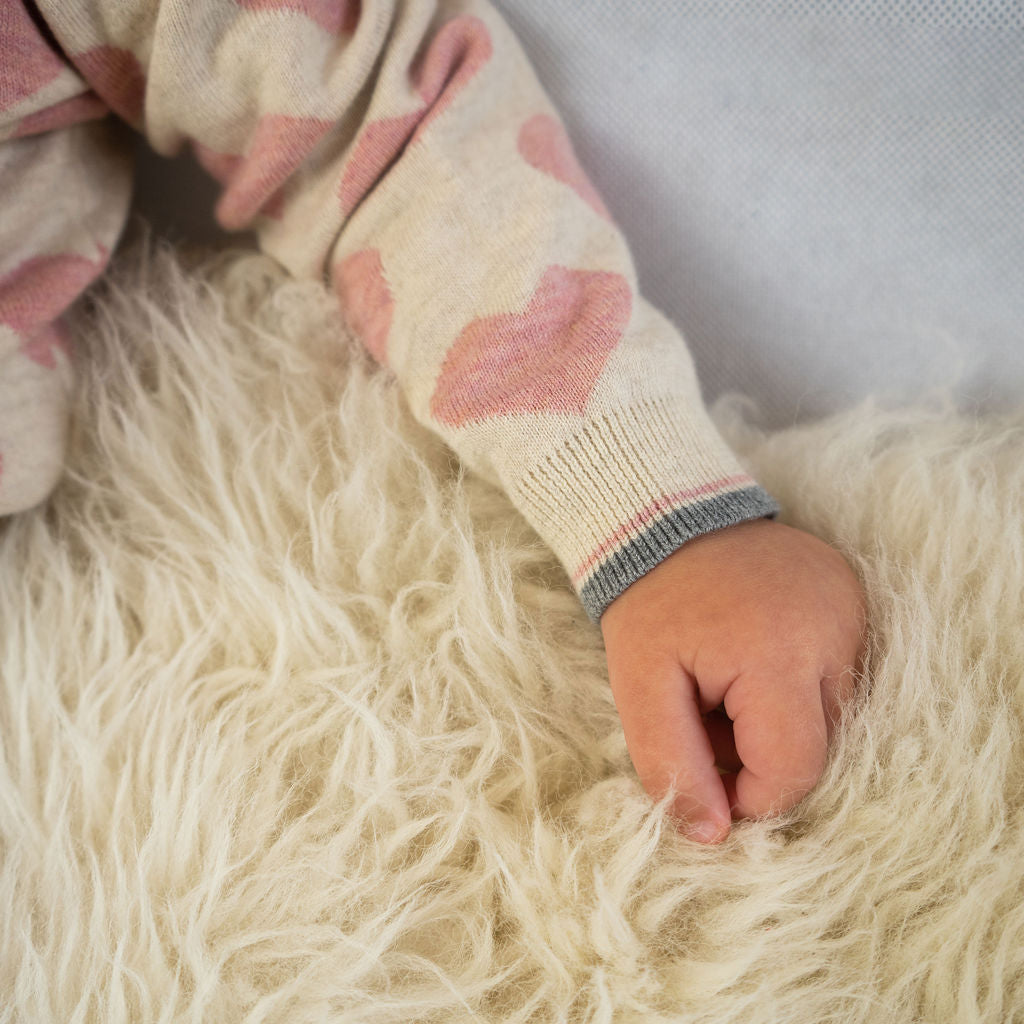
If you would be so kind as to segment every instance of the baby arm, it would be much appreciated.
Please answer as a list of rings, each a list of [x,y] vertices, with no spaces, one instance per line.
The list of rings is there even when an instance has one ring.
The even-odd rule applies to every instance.
[[[568,138],[514,38],[487,0],[351,0],[327,5],[299,0],[37,0],[61,52],[102,102],[169,155],[187,144],[224,187],[216,210],[223,227],[255,229],[262,247],[296,275],[323,278],[336,287],[352,332],[399,383],[415,416],[452,446],[464,463],[501,486],[562,561],[589,615],[604,628],[613,688],[641,780],[657,795],[674,771],[686,782],[679,813],[728,825],[728,800],[700,742],[699,713],[722,701],[733,716],[737,751],[747,770],[735,779],[741,813],[776,809],[812,784],[825,748],[805,677],[787,676],[786,654],[769,646],[777,610],[780,635],[821,610],[813,567],[793,564],[803,556],[828,561],[808,537],[788,551],[762,539],[787,529],[758,521],[776,509],[773,500],[740,468],[703,409],[691,360],[677,331],[640,296],[627,244],[573,154]],[[846,654],[820,621],[789,653],[837,674]],[[818,753],[787,765],[767,747],[790,741],[794,728]],[[642,661],[629,659],[645,636]]]
[[[717,843],[729,833],[730,817],[752,817],[785,811],[805,796],[821,776],[832,729],[852,692],[864,621],[864,598],[857,578],[840,554],[814,536],[763,518],[704,535],[687,543],[615,599],[601,617],[612,689],[633,762],[644,787],[657,798],[674,786],[673,810],[691,839]]]

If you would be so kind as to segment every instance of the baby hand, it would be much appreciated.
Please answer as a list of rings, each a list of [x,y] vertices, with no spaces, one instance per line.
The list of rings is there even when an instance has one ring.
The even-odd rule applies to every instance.
[[[811,535],[764,518],[725,528],[689,541],[615,599],[601,617],[611,686],[632,761],[646,790],[658,799],[674,784],[677,794],[672,808],[690,839],[718,843],[728,834],[731,819],[783,812],[800,801],[817,783],[825,763],[829,738],[845,701],[852,695],[865,618],[864,594],[856,577],[840,553]]]

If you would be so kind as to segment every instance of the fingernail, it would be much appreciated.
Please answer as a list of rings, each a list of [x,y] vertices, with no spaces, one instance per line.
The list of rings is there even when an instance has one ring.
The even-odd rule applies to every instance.
[[[728,826],[714,821],[703,821],[693,825],[688,832],[688,836],[695,841],[706,844],[713,844],[723,840],[728,832]]]

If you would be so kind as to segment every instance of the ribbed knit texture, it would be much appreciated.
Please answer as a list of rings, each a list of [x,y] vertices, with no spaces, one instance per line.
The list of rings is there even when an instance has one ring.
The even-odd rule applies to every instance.
[[[479,0],[440,2],[277,0],[41,0],[38,14],[16,3],[3,8],[3,68],[0,83],[0,190],[4,203],[0,241],[0,513],[41,501],[61,467],[70,362],[55,319],[105,267],[124,219],[129,181],[101,114],[111,110],[167,155],[187,145],[224,187],[215,212],[225,228],[255,228],[262,248],[297,276],[323,277],[337,292],[350,325],[374,357],[397,378],[416,418],[441,435],[470,467],[504,487],[563,563],[594,619],[621,590],[694,535],[774,511],[774,503],[744,473],[705,416],[688,354],[677,331],[639,297],[630,254],[514,38],[492,8]]]
[[[609,413],[588,423],[585,429],[517,478],[511,489],[519,505],[530,510],[532,521],[542,536],[558,538],[558,549],[590,617],[597,620],[608,604],[626,588],[692,537],[749,519],[775,514],[779,507],[741,468],[724,447],[694,459],[695,440],[708,426],[676,403],[658,400]],[[638,447],[635,438],[652,429],[660,444]],[[666,478],[680,481],[679,488],[671,492],[658,489]]]

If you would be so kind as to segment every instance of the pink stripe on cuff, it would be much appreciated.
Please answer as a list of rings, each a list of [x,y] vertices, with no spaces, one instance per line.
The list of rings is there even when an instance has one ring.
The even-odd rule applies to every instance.
[[[746,474],[740,474],[662,496],[656,499],[627,522],[619,527],[594,550],[577,568],[572,575],[573,582],[577,583],[586,576],[592,567],[613,552],[625,539],[656,518],[695,499],[754,484],[753,479]]]

